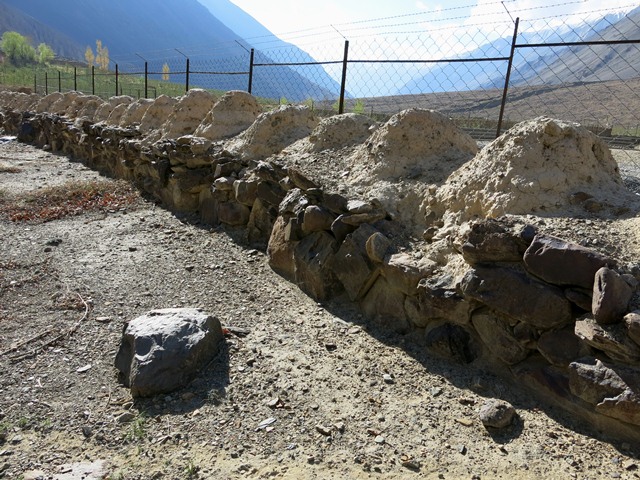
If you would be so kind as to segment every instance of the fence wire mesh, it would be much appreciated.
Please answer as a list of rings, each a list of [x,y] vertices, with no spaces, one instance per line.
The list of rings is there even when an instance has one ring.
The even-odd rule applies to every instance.
[[[160,95],[180,96],[190,88],[206,88],[217,94],[230,90],[248,90],[267,106],[285,103],[306,104],[326,115],[341,111],[367,114],[381,120],[406,108],[429,108],[445,113],[479,140],[493,139],[501,122],[503,131],[516,122],[544,115],[581,123],[607,139],[613,147],[630,152],[639,145],[640,127],[640,8],[627,8],[624,14],[595,9],[579,15],[558,15],[558,7],[589,1],[564,3],[508,10],[515,2],[489,1],[471,17],[463,16],[458,8],[444,8],[446,15],[414,14],[293,32],[280,38],[264,36],[225,46],[200,46],[131,55],[118,59],[119,73],[83,67],[36,70],[31,83],[38,93],[75,90],[107,97],[115,94],[154,98]]]

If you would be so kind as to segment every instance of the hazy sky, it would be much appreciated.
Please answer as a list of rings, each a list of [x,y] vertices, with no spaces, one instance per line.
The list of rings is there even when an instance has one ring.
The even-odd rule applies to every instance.
[[[312,0],[230,0],[235,4],[247,12],[275,34],[282,34],[294,31],[322,26],[333,25],[340,30],[345,23],[410,14],[422,14],[414,18],[424,18],[426,22],[438,19],[457,19],[461,24],[465,16],[492,13],[508,19],[506,8],[513,16],[528,17],[552,17],[557,15],[574,14],[599,10],[620,8],[627,11],[639,4],[629,0],[503,0],[452,0],[444,1],[422,0],[324,0],[320,2]]]

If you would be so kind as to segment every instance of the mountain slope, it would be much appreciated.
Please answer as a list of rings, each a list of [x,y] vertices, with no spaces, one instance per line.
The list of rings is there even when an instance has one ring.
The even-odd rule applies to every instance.
[[[260,51],[268,58],[278,57],[285,58],[290,62],[316,62],[309,54],[296,46],[280,39],[251,16],[228,0],[197,0],[249,45]],[[304,66],[294,66],[290,68],[336,95],[338,94],[340,87],[339,83],[335,80],[319,65],[306,65]]]
[[[226,26],[203,5],[195,0],[111,0],[102,2],[82,0],[0,0],[0,5],[11,7],[59,32],[63,32],[82,46],[82,52],[74,57],[82,60],[86,46],[95,47],[96,40],[100,39],[109,50],[112,68],[117,61],[122,71],[141,71],[141,59],[137,57],[135,52],[160,64],[160,71],[164,61],[181,56],[176,50],[186,51],[188,56],[192,57],[191,69],[195,71],[231,71],[242,72],[248,70],[248,53],[238,45],[242,40],[238,34]],[[292,68],[282,67],[257,68],[254,74],[254,94],[276,99],[286,96],[289,100],[300,101],[310,98],[316,99],[335,98],[335,85],[323,86],[323,79],[307,78]],[[210,83],[219,82],[226,86],[232,85],[236,88],[247,89],[247,82],[241,74],[232,79],[222,75],[193,75],[190,86],[216,87]],[[265,54],[256,55],[256,62],[271,63],[271,59]],[[198,79],[207,80],[208,84],[197,84]],[[178,75],[171,78],[177,82],[183,81]],[[180,65],[184,65],[184,59],[180,58]]]
[[[65,35],[53,29],[20,11],[0,1],[0,35],[7,31],[15,31],[29,38],[34,47],[41,43],[45,43],[51,47],[58,56],[71,59],[82,58],[84,51],[84,47]]]
[[[640,62],[639,47],[637,45],[618,47],[591,47],[521,48],[516,50],[510,85],[551,84],[566,83],[578,81],[613,80],[620,78],[622,64],[630,77],[638,76],[637,70],[628,67]],[[398,90],[396,94],[408,94],[453,91],[465,91],[477,89],[500,88],[504,85],[507,61],[499,62],[475,62],[459,64],[450,63],[432,68],[425,74],[411,80]],[[640,22],[640,8],[621,18],[615,14],[608,15],[595,22],[570,29],[547,30],[524,32],[518,36],[517,44],[556,42],[567,42],[598,39],[615,39],[616,31],[619,39],[621,33],[627,38],[640,38],[639,32],[634,32]],[[501,38],[466,54],[461,58],[508,57],[512,38]],[[637,52],[632,58],[624,58],[633,51]]]

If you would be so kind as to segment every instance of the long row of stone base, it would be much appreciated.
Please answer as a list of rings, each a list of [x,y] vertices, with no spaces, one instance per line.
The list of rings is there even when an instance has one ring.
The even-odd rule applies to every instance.
[[[597,252],[536,231],[534,227],[513,218],[471,221],[454,242],[456,268],[441,269],[437,262],[410,251],[401,251],[393,241],[393,230],[400,228],[380,204],[352,199],[324,190],[296,169],[273,162],[247,160],[224,149],[222,144],[189,135],[174,139],[163,139],[145,147],[139,128],[113,126],[81,118],[75,121],[59,115],[3,109],[0,114],[0,124],[7,133],[16,133],[20,140],[60,151],[108,175],[129,180],[173,210],[199,214],[203,223],[245,227],[247,243],[267,249],[271,268],[320,301],[341,296],[357,304],[370,321],[395,332],[410,335],[432,353],[462,363],[487,365],[536,393],[542,401],[551,402],[580,417],[608,438],[640,442],[640,313],[627,311],[637,287],[636,279],[619,268],[615,260]]]

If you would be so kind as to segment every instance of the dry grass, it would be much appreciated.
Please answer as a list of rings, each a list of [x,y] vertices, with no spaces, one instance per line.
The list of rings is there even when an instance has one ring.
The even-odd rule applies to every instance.
[[[0,194],[0,215],[5,217],[15,222],[31,222],[40,223],[94,211],[112,212],[136,206],[140,201],[140,195],[134,187],[123,181],[88,181],[84,182],[74,181],[57,186],[28,192],[15,197]]]

